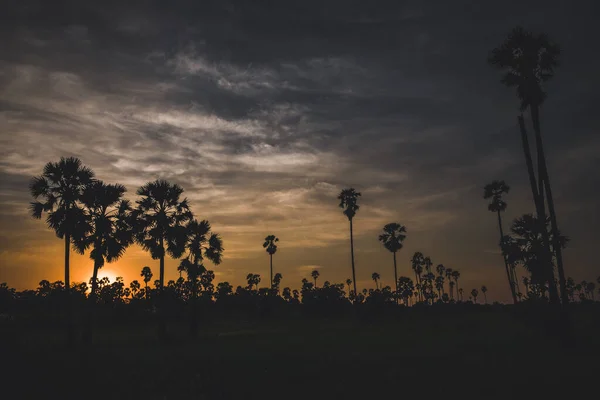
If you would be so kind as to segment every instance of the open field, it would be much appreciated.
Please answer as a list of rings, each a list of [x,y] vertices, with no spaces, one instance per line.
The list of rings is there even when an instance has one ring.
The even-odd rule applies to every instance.
[[[33,398],[43,393],[76,398],[121,398],[168,399],[191,398],[359,398],[385,396],[400,398],[408,395],[429,398],[516,398],[564,395],[573,398],[578,394],[596,392],[595,384],[591,377],[597,376],[600,356],[600,314],[595,304],[577,308],[574,316],[575,340],[571,348],[563,349],[555,338],[546,334],[539,312],[529,310],[518,314],[506,308],[479,307],[451,312],[424,309],[406,310],[395,315],[331,317],[289,317],[227,321],[214,319],[203,326],[200,336],[193,342],[189,337],[185,320],[169,323],[170,343],[161,346],[155,338],[155,326],[152,321],[98,325],[94,348],[63,349],[63,331],[58,327],[24,327],[14,322],[3,326],[6,371],[3,392],[16,394],[16,398]]]

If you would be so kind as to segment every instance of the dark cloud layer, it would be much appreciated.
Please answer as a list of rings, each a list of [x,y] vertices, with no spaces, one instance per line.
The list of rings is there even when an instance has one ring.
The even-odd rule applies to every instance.
[[[60,278],[60,245],[42,224],[27,218],[27,181],[49,161],[71,154],[82,158],[104,180],[124,183],[131,193],[145,181],[161,177],[181,183],[200,217],[209,218],[226,239],[227,256],[219,277],[239,283],[248,271],[262,272],[264,261],[259,240],[272,231],[282,238],[278,267],[293,285],[315,265],[328,280],[344,280],[348,274],[347,227],[334,199],[341,187],[354,185],[363,192],[363,206],[357,218],[357,262],[361,283],[368,286],[370,273],[377,269],[391,283],[389,257],[376,241],[376,233],[385,223],[395,220],[407,225],[409,233],[401,267],[407,275],[409,254],[420,249],[438,261],[462,270],[466,285],[488,284],[502,301],[508,298],[497,251],[494,221],[481,197],[482,185],[494,178],[505,178],[512,186],[506,220],[532,209],[516,123],[517,101],[513,93],[499,85],[499,73],[486,65],[487,54],[516,23],[549,34],[563,46],[562,66],[548,88],[550,96],[543,109],[543,127],[561,227],[573,240],[566,254],[568,272],[580,279],[596,273],[593,249],[600,221],[596,205],[600,143],[596,134],[599,127],[592,106],[598,102],[600,58],[590,48],[590,39],[598,34],[594,2],[414,2],[314,1],[292,2],[221,1],[48,2],[39,0],[11,2],[0,17],[0,178],[2,275],[14,286],[29,286],[50,275]],[[132,249],[121,263],[109,267],[133,279],[141,266],[152,261],[138,249]],[[85,279],[89,265],[85,258],[75,258],[75,276]]]

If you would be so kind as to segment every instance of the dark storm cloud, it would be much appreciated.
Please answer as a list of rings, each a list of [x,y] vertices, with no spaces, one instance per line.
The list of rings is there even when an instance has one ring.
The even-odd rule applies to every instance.
[[[543,127],[560,216],[578,248],[589,248],[599,222],[594,206],[598,142],[593,135],[599,127],[591,105],[598,103],[598,55],[588,50],[585,39],[598,30],[593,17],[593,3],[505,2],[423,2],[305,1],[301,2],[197,1],[147,2],[13,1],[3,15],[0,63],[1,194],[3,222],[26,214],[26,179],[39,173],[44,163],[64,155],[78,155],[104,180],[125,183],[131,192],[146,181],[160,176],[182,184],[192,201],[229,238],[228,255],[239,260],[255,248],[251,241],[272,229],[293,239],[288,246],[303,248],[336,246],[348,233],[330,226],[341,223],[335,197],[342,186],[354,185],[364,193],[359,235],[370,237],[387,222],[398,219],[414,233],[407,251],[422,249],[440,257],[451,257],[474,275],[481,261],[492,264],[498,260],[483,255],[494,251],[496,240],[493,224],[480,224],[487,216],[480,189],[489,179],[505,178],[511,185],[509,217],[531,210],[516,121],[518,103],[512,92],[499,85],[500,74],[485,64],[488,53],[518,23],[549,34],[562,44],[564,57],[556,78],[547,86],[550,96],[543,110]],[[0,246],[8,251],[16,245],[3,234]],[[590,267],[591,260],[579,259],[577,274]],[[25,223],[21,235],[33,227]]]

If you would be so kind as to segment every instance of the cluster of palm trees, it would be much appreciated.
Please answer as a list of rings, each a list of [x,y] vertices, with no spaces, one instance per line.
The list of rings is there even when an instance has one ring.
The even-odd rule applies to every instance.
[[[79,159],[71,157],[46,164],[41,176],[31,179],[30,191],[35,200],[30,206],[33,217],[40,219],[45,213],[47,224],[65,244],[65,288],[68,299],[70,290],[69,257],[71,245],[81,255],[89,249],[89,255],[94,263],[91,284],[89,316],[84,338],[91,341],[93,310],[97,294],[98,272],[106,262],[110,263],[120,258],[134,241],[151,254],[152,258],[160,260],[159,282],[158,289],[162,293],[164,284],[164,261],[167,254],[176,259],[181,258],[180,268],[186,272],[191,280],[195,280],[204,271],[203,260],[207,259],[215,264],[220,264],[224,248],[220,236],[212,231],[208,221],[195,219],[187,200],[182,198],[183,190],[179,185],[160,180],[149,182],[137,190],[138,199],[135,207],[127,200],[123,199],[126,190],[123,185],[106,183],[95,178],[92,170],[84,166]],[[160,318],[159,335],[163,338],[166,334],[164,318]],[[73,341],[72,321],[69,315],[68,320],[69,343]],[[71,302],[67,300],[67,309]]]

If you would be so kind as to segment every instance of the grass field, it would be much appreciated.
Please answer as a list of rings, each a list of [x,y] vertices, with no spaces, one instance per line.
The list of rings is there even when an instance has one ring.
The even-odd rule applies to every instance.
[[[479,308],[451,313],[411,310],[393,316],[318,318],[305,317],[245,320],[214,320],[203,326],[199,338],[191,341],[185,321],[169,323],[170,343],[160,345],[155,338],[155,326],[149,322],[99,326],[92,349],[80,345],[73,350],[65,350],[61,328],[3,326],[5,393],[18,398],[118,398],[135,399],[308,398],[350,399],[378,397],[403,398],[407,396],[422,398],[535,398],[564,396],[568,398],[597,393],[596,378],[600,368],[600,315],[597,308],[576,311],[574,318],[576,339],[570,348],[564,349],[555,338],[546,334],[538,313],[530,312],[516,317],[512,311]]]

